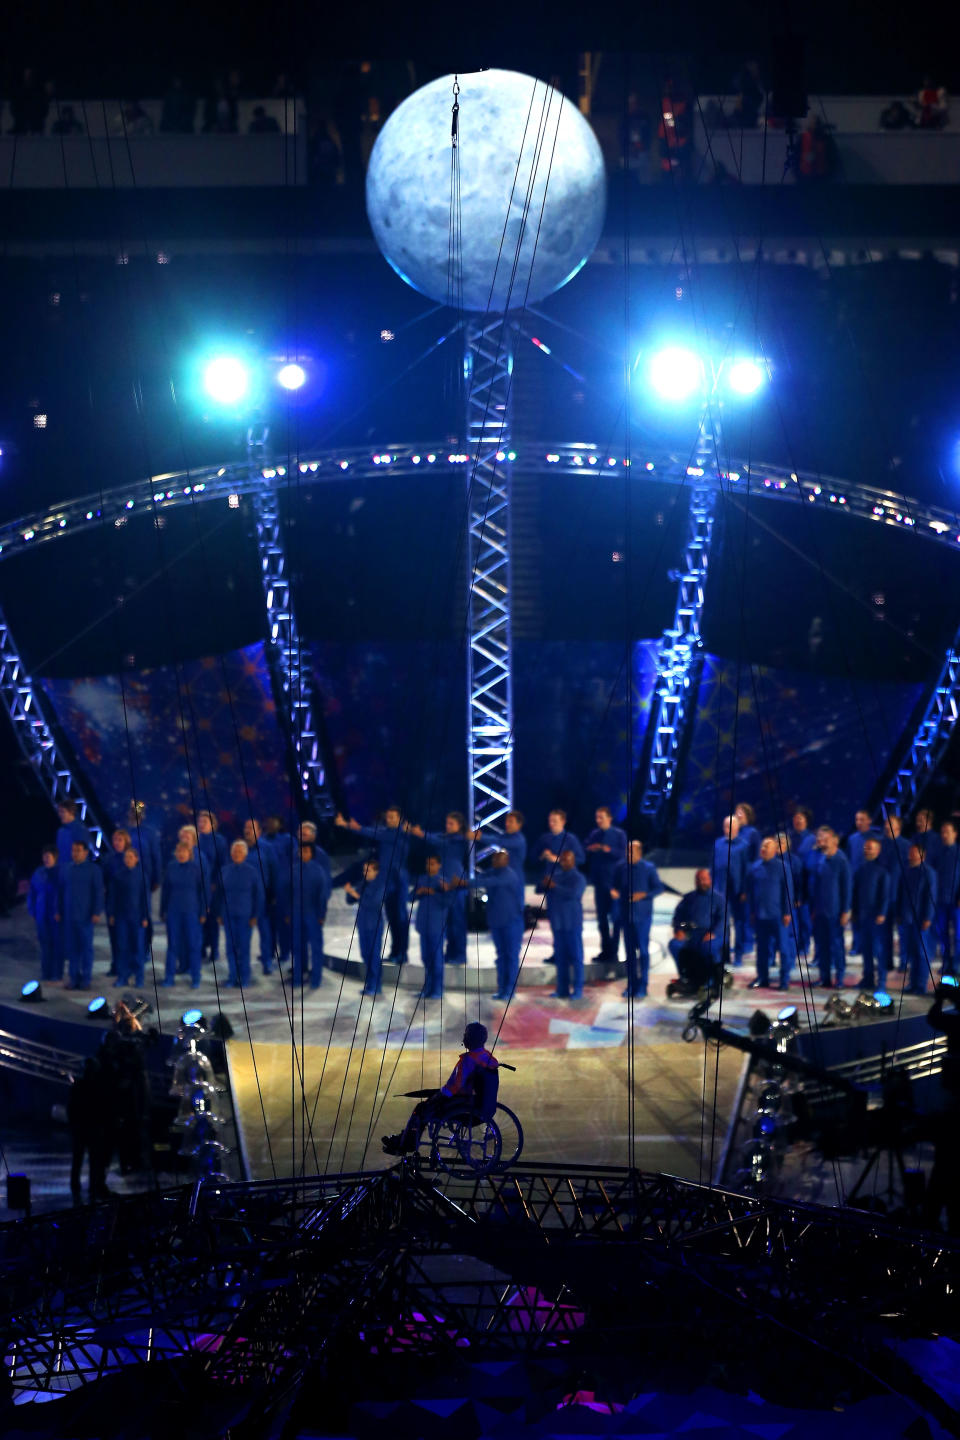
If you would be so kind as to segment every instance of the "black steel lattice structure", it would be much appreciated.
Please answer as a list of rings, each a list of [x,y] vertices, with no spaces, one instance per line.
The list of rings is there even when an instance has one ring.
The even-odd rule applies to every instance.
[[[513,1357],[564,1350],[571,1364],[597,1350],[637,1355],[638,1337],[688,1321],[695,1305],[800,1347],[812,1338],[841,1357],[845,1369],[866,1363],[882,1334],[957,1328],[960,1244],[932,1234],[908,1232],[864,1215],[736,1195],[663,1176],[618,1169],[530,1167],[472,1181],[450,1180],[441,1186],[406,1163],[392,1170],[295,1181],[204,1187],[52,1217],[1,1231],[3,1352],[8,1377],[21,1399],[67,1392],[46,1410],[53,1433],[82,1433],[126,1387],[135,1386],[145,1409],[142,1434],[155,1433],[164,1406],[190,1401],[194,1434],[277,1435],[301,1387],[388,1360],[392,1366],[477,1356]],[[936,1408],[937,1401],[905,1367],[894,1382]],[[953,1434],[960,1423],[942,1406]]]

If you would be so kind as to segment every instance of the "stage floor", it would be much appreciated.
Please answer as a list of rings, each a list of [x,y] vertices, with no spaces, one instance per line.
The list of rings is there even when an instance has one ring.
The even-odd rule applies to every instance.
[[[225,987],[226,961],[206,965],[201,989],[159,987],[167,947],[159,927],[144,994],[153,1008],[148,1021],[173,1030],[185,1008],[196,1005],[210,1018],[221,1010],[234,1030],[229,1056],[247,1163],[253,1178],[390,1164],[380,1152],[379,1136],[400,1128],[410,1103],[397,1094],[443,1081],[455,1063],[465,1022],[478,1018],[488,1026],[499,1058],[518,1067],[501,1076],[501,1098],[519,1114],[526,1132],[527,1159],[637,1166],[695,1179],[710,1180],[719,1161],[744,1057],[737,1052],[681,1040],[689,1006],[665,999],[665,987],[676,971],[666,949],[676,894],[658,896],[652,935],[650,995],[629,1005],[622,995],[624,977],[589,983],[579,1003],[550,999],[555,971],[544,961],[553,951],[545,919],[526,935],[520,984],[510,1005],[492,999],[493,946],[486,935],[470,935],[468,965],[446,968],[447,993],[441,1002],[420,1000],[416,939],[406,968],[389,967],[381,996],[362,998],[355,965],[354,911],[336,890],[325,930],[325,948],[342,966],[328,969],[320,990],[296,992],[276,971],[242,992]],[[749,958],[713,1013],[739,1027],[759,1008],[772,1016],[788,999],[799,1005],[808,1025],[822,1013],[825,995],[796,978],[788,997],[779,991],[746,989],[755,972]],[[24,982],[39,975],[32,923],[21,908],[11,919],[0,921],[0,1000],[15,1001]],[[106,933],[97,927],[93,989],[87,994],[44,984],[44,1013],[52,1019],[83,1021],[91,994],[113,995]],[[692,887],[692,871],[664,872],[662,877],[680,893]],[[585,954],[597,952],[595,917],[588,911],[585,926]],[[903,1014],[923,1013],[930,1000],[904,996]],[[848,986],[860,979],[859,962],[853,961]]]

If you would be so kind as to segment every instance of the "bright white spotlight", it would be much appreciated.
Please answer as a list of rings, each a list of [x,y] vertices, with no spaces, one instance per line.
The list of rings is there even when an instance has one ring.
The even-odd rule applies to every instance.
[[[664,399],[670,401],[682,401],[690,398],[703,388],[703,368],[700,360],[695,353],[679,347],[670,347],[654,354],[650,363],[649,376],[652,387]]]
[[[203,379],[204,387],[209,396],[218,403],[228,405],[236,404],[244,398],[249,388],[249,376],[246,366],[235,357],[218,357],[206,365]]]
[[[299,390],[305,384],[307,377],[304,368],[296,363],[287,363],[277,373],[277,382],[284,388],[290,391]]]
[[[745,397],[753,396],[763,385],[767,377],[762,365],[751,359],[738,359],[730,364],[727,375],[728,386],[735,394]]]

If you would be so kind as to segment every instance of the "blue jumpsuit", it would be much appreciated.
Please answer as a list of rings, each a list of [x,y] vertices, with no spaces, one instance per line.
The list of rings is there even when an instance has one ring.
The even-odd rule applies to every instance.
[[[161,888],[161,919],[166,921],[168,939],[164,985],[173,986],[179,969],[189,970],[193,989],[200,985],[202,958],[202,918],[205,913],[206,899],[199,865],[193,858],[184,862],[174,859],[168,863]]]
[[[960,889],[960,843],[946,844],[941,841],[940,849],[932,866],[937,876],[937,916],[936,920],[937,940],[941,950],[943,975],[953,975],[956,955],[956,944],[958,929],[958,893]]]
[[[203,926],[203,946],[213,961],[219,956],[219,930],[217,919],[221,873],[230,865],[229,846],[224,836],[217,831],[198,836],[197,855],[204,882],[207,906],[207,916]]]
[[[360,880],[355,887],[359,894],[359,901],[353,901],[353,897],[347,896],[347,901],[358,905],[357,932],[362,958],[366,966],[366,975],[362,993],[369,995],[379,994],[381,989],[383,923],[386,895],[386,888],[384,879],[379,875],[373,880]]]
[[[681,979],[688,979],[681,962],[682,952],[688,948],[696,951],[710,961],[717,962],[722,956],[725,943],[726,908],[725,899],[715,889],[705,891],[695,890],[685,895],[675,909],[672,924],[674,930],[685,930],[682,938],[671,937],[668,948],[676,963]],[[711,940],[704,938],[709,934],[713,936]]]
[[[937,830],[916,831],[910,843],[915,844],[920,848],[924,863],[935,866],[942,846],[942,838]]]
[[[753,825],[746,824],[739,826],[738,837],[747,846],[748,856],[748,870],[759,858],[759,852],[761,841],[760,831]],[[749,952],[754,948],[755,938],[751,922],[750,910],[748,903],[744,924],[745,951]]]
[[[409,875],[407,869],[409,837],[400,827],[378,826],[359,827],[354,833],[373,842],[376,848],[379,867],[379,879],[384,887],[383,909],[389,928],[391,940],[390,957],[402,964],[407,958],[409,918],[408,903]]]
[[[263,973],[268,976],[273,970],[274,946],[274,929],[270,918],[277,889],[277,875],[278,863],[275,849],[261,839],[248,849],[246,860],[257,876],[264,894],[264,900],[258,920],[258,928],[260,944],[260,957]]]
[[[887,932],[893,925],[891,898],[891,877],[878,856],[874,861],[863,860],[853,877],[853,892],[852,914],[863,958],[862,988],[873,990],[885,987],[887,970]],[[884,916],[882,923],[876,923]]]
[[[711,870],[714,889],[726,899],[728,908],[728,920],[734,923],[734,965],[741,964],[746,945],[744,930],[747,908],[746,893],[747,887],[748,847],[739,837],[731,838],[719,836],[714,844]]]
[[[127,825],[133,847],[138,851],[149,892],[161,885],[163,877],[162,846],[158,832],[149,822],[141,821],[137,824]]]
[[[464,833],[427,832],[423,838],[431,851],[438,854],[441,860],[443,879],[450,883],[464,878],[466,874],[469,840]],[[464,887],[448,891],[449,908],[446,931],[446,962],[453,964],[466,964],[467,927],[466,918],[467,891]]]
[[[864,847],[867,839],[875,839],[882,842],[881,832],[872,827],[864,832],[856,830],[848,835],[844,847],[851,869],[851,873],[855,877],[864,859]],[[861,940],[859,928],[859,918],[855,907],[851,919],[852,936],[851,955],[861,954]]]
[[[292,940],[292,900],[294,873],[299,867],[299,851],[295,860],[291,836],[282,832],[268,841],[261,839],[260,843],[261,849],[271,851],[273,863],[274,899],[272,908],[274,952],[279,964],[284,962],[291,956]]]
[[[493,998],[510,998],[517,983],[523,935],[523,915],[524,895],[523,886],[510,864],[484,873],[482,883],[487,895],[487,922],[496,953],[497,989]]]
[[[293,959],[292,980],[295,985],[301,985],[309,968],[311,989],[317,989],[322,982],[324,951],[323,927],[331,891],[331,883],[328,871],[317,860],[301,863],[294,879],[292,914],[292,947]]]
[[[522,890],[525,885],[525,875],[524,868],[527,852],[527,841],[521,830],[511,834],[507,834],[497,837],[498,848],[503,849],[508,854],[510,867],[516,874],[521,884]]]
[[[812,933],[812,925],[807,886],[807,862],[811,855],[815,853],[815,834],[809,830],[799,831],[793,829],[790,835],[790,843],[791,853],[798,863],[799,873],[794,874],[798,882],[796,894],[797,910],[796,914],[798,946],[801,954],[806,955],[809,949]]]
[[[805,873],[812,924],[816,958],[822,984],[842,986],[845,973],[845,960],[844,935],[841,917],[852,909],[852,877],[848,860],[839,849],[833,856],[821,851],[812,852]]]
[[[582,898],[586,887],[586,878],[577,869],[563,870],[558,866],[550,877],[552,884],[547,891],[547,912],[553,935],[557,980],[556,997],[577,999],[582,996],[584,979]],[[573,848],[568,843],[562,848]]]
[[[72,862],[71,848],[74,843],[82,843],[89,848],[91,843],[91,838],[87,829],[79,818],[75,819],[59,827],[56,834],[56,843],[60,870],[63,875]]]
[[[114,878],[124,870],[123,853],[115,851],[112,846],[106,852],[101,862],[103,872],[108,913],[112,916],[113,912],[111,906],[111,888]],[[116,975],[117,971],[117,935],[115,926],[111,925],[108,928],[111,953],[111,965],[108,973]]]
[[[55,918],[60,911],[60,867],[56,865],[49,867],[42,865],[35,870],[31,879],[27,899],[27,909],[35,923],[41,958],[41,979],[48,980],[62,979],[63,971],[63,952],[61,926]]]
[[[610,895],[611,888],[616,888],[613,877],[618,866],[626,857],[627,837],[623,830],[612,825],[605,830],[596,828],[589,833],[586,839],[587,870],[594,890],[597,923],[601,941],[601,961],[616,962],[619,955],[621,912]],[[609,847],[609,851],[590,851],[593,843]]]
[[[586,858],[582,845],[576,835],[569,831],[564,831],[555,836],[551,831],[545,831],[537,840],[534,851],[543,878],[550,878],[559,867],[559,856],[563,850],[569,849],[573,851],[578,866],[583,865]],[[558,856],[557,861],[540,860],[544,851]]]
[[[923,863],[909,867],[904,875],[902,893],[903,933],[906,944],[905,967],[910,994],[925,994],[928,975],[934,955],[934,941],[931,923],[924,928],[925,922],[934,922],[936,915],[937,889],[936,873],[931,865]]]
[[[903,877],[909,865],[908,856],[911,842],[901,835],[896,837],[885,836],[883,840],[880,861],[887,871],[890,881],[888,918],[883,939],[885,950],[885,967],[887,971],[894,970],[894,932],[896,928],[900,938],[900,969],[905,968],[906,940],[903,927],[902,896]]]
[[[763,987],[769,987],[771,962],[779,951],[780,958],[780,990],[788,990],[795,949],[792,919],[794,888],[794,872],[789,856],[778,855],[766,860],[759,859],[750,867],[748,875],[748,892],[756,939],[756,958],[757,978]],[[785,924],[784,916],[789,917]]]
[[[653,898],[664,889],[654,863],[642,858],[635,862],[625,857],[615,868],[612,887],[619,892],[619,899],[616,903],[622,921],[625,944],[628,982],[626,994],[639,999],[647,995],[649,969],[649,941],[653,912]],[[644,900],[633,900],[631,896],[644,892]]]
[[[70,983],[76,988],[87,988],[91,981],[93,962],[93,916],[104,914],[105,902],[103,878],[100,869],[90,858],[78,863],[71,861],[63,873],[62,904],[61,914],[63,919],[65,951],[69,966]]]
[[[108,911],[115,937],[117,986],[131,982],[138,986],[143,986],[146,949],[146,923],[149,919],[149,904],[146,876],[142,865],[138,863],[112,875],[109,882],[107,899]]]
[[[411,904],[416,901],[415,927],[420,939],[421,958],[424,970],[423,991],[424,998],[439,998],[443,992],[443,953],[444,941],[455,897],[453,892],[443,890],[444,875],[442,871],[434,876],[424,873],[418,877],[411,889]]]
[[[258,921],[263,907],[263,892],[258,873],[244,861],[238,863],[231,860],[221,871],[216,904],[218,920],[222,920],[228,966],[227,986],[246,986],[251,983],[250,958],[252,935],[251,921]]]

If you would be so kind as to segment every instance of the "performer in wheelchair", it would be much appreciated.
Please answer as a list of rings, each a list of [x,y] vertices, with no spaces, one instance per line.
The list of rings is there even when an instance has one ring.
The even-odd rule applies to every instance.
[[[486,1027],[477,1021],[466,1026],[463,1036],[464,1053],[459,1058],[446,1084],[416,1105],[403,1130],[397,1134],[382,1136],[382,1149],[388,1155],[400,1155],[417,1150],[423,1129],[433,1120],[473,1115],[490,1120],[496,1108],[499,1081],[497,1060],[485,1047],[488,1034]]]

